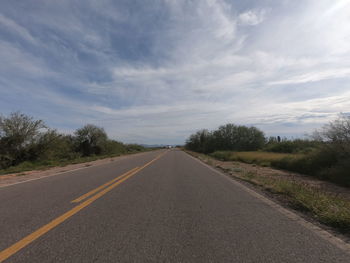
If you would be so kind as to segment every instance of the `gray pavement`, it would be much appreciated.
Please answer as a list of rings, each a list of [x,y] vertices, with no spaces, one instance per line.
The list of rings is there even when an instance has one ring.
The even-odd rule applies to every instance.
[[[297,222],[291,219],[235,184],[229,178],[219,175],[179,150],[170,150],[159,159],[125,181],[82,210],[7,259],[6,262],[350,262],[350,255]],[[0,188],[0,252],[77,205],[70,201],[137,166],[142,166],[159,155],[160,151],[125,158],[117,162],[89,168],[16,185]]]

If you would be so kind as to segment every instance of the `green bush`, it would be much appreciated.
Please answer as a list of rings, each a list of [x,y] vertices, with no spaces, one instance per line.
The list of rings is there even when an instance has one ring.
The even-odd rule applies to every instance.
[[[263,150],[266,151],[270,152],[287,153],[307,153],[312,152],[315,148],[319,147],[321,143],[314,140],[294,139],[296,140],[284,140],[280,142],[273,140],[267,143]]]
[[[232,153],[227,151],[217,151],[209,155],[212,157],[219,160],[224,161],[232,161]]]
[[[318,176],[319,178],[334,182],[340,185],[346,186],[350,186],[350,159],[346,160],[344,160],[340,161],[335,165],[329,168],[326,168],[320,171],[319,170]]]
[[[106,155],[114,154],[112,155],[119,154],[123,154],[127,152],[128,151],[126,146],[122,143],[114,140],[106,140],[103,146],[103,154],[108,154]]]
[[[320,179],[326,180],[345,186],[350,186],[350,158],[341,159],[340,161],[337,157],[337,153],[335,153],[333,149],[329,147],[323,147],[318,150],[304,156],[294,158],[290,157],[287,157],[280,160],[275,160],[271,162],[271,166],[282,169],[296,172],[313,176],[317,177]]]
[[[147,149],[144,146],[136,144],[128,144],[126,145],[125,145],[127,153],[128,152],[139,152],[144,151]]]

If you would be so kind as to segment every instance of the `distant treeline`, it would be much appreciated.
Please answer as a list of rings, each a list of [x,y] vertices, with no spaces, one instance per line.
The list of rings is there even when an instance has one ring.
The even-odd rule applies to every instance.
[[[233,124],[227,124],[219,127],[217,130],[209,131],[205,129],[198,131],[190,136],[186,142],[186,148],[193,151],[204,153],[211,153],[215,151],[251,151],[262,150],[270,152],[289,153],[294,153],[307,152],[320,145],[320,142],[312,139],[296,139],[290,140],[286,138],[282,138],[279,136],[274,137],[272,136],[268,138],[265,136],[264,132],[255,127],[240,126]]]
[[[219,151],[261,151],[285,153],[299,153],[293,157],[287,157],[272,163],[271,166],[315,176],[345,185],[350,186],[350,116],[340,115],[338,119],[324,126],[321,130],[315,131],[309,139],[299,139],[289,140],[285,138],[275,137],[266,138],[264,132],[255,127],[240,126],[232,124],[226,124],[213,131],[201,130],[190,136],[186,142],[185,149],[208,154]]]
[[[72,160],[83,157],[94,156],[115,155],[146,150],[143,146],[132,144],[125,144],[115,140],[109,139],[104,129],[94,125],[88,124],[78,129],[72,134],[67,135],[59,133],[57,130],[49,128],[42,120],[38,120],[19,112],[15,112],[5,116],[0,116],[0,169],[4,169],[9,167],[18,165],[24,162],[33,162],[42,163],[56,161],[63,161]]]
[[[264,146],[265,142],[265,136],[262,131],[255,127],[238,126],[233,124],[225,124],[227,125],[220,126],[217,130],[211,131],[206,130],[206,129],[198,131],[194,134],[192,134],[186,142],[186,148],[193,151],[205,153],[210,153],[216,151],[252,151],[260,149]]]

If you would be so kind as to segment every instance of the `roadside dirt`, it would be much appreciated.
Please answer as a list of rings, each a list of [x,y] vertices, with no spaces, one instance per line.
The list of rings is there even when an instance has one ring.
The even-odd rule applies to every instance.
[[[53,167],[43,170],[35,170],[16,173],[0,175],[0,187],[2,187],[30,180],[33,180],[45,177],[47,177],[71,171],[104,164],[117,161],[137,155],[145,154],[145,152],[141,152],[143,153],[138,153],[109,158],[101,159],[89,162],[82,163],[76,164],[70,164],[65,166],[57,167]]]

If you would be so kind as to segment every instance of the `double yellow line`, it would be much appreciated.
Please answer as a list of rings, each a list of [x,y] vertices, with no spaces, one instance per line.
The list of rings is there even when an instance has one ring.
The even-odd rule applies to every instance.
[[[131,174],[132,175],[135,173],[132,173],[136,171],[140,168],[138,167],[135,168],[127,172],[104,184],[77,198],[70,202],[73,203],[78,203],[90,196],[94,194],[108,186],[124,177],[126,177]]]
[[[167,152],[164,152],[151,161],[140,167],[133,168],[133,169],[104,184],[73,200],[72,203],[77,203],[89,197],[91,197],[73,208],[32,233],[22,239],[4,250],[0,252],[0,262],[2,262],[43,235],[57,226],[66,220],[104,195],[143,169],[163,156]]]

